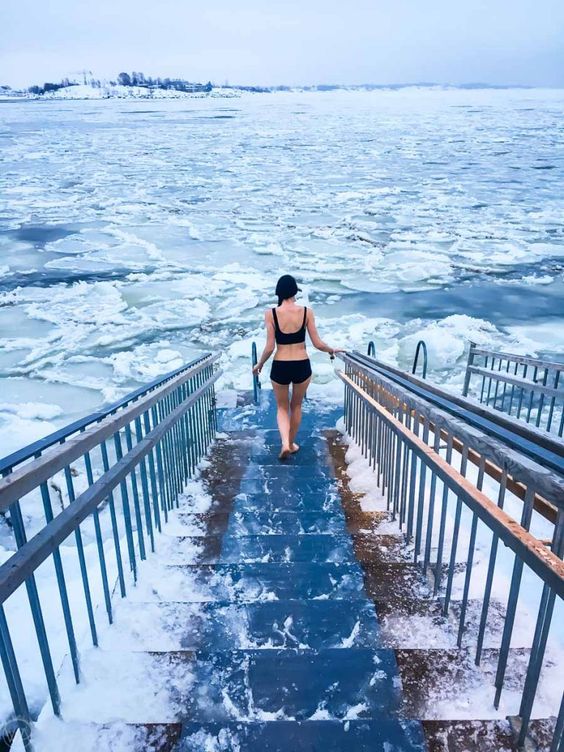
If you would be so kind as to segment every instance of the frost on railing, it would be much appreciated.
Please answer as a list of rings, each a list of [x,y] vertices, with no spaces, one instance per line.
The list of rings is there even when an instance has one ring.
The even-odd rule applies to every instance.
[[[0,653],[6,684],[0,687],[5,737],[19,728],[26,750],[32,750],[32,723],[44,702],[46,688],[55,714],[60,715],[61,703],[55,670],[66,651],[70,656],[76,682],[81,681],[77,635],[86,628],[94,645],[98,645],[96,604],[102,603],[108,620],[112,622],[112,594],[116,587],[123,598],[137,578],[138,562],[155,550],[157,537],[187,480],[191,478],[216,431],[214,384],[219,375],[215,365],[219,356],[207,355],[131,394],[122,401],[5,458],[1,463],[0,508],[12,530],[17,550],[0,567]],[[11,701],[13,716],[7,712]]]
[[[474,343],[470,343],[463,393],[465,397],[472,387],[472,393],[483,403],[542,429],[562,437],[564,432],[564,363],[551,362],[534,358],[478,348]]]
[[[434,405],[357,359],[344,354],[345,372],[339,374],[345,385],[345,428],[374,470],[376,482],[384,494],[391,517],[397,522],[412,553],[414,563],[431,576],[435,595],[441,599],[444,615],[449,613],[456,586],[458,628],[457,645],[474,644],[476,665],[480,665],[494,595],[504,601],[504,621],[499,647],[495,679],[494,704],[498,708],[511,658],[510,650],[520,599],[533,600],[537,615],[518,716],[519,744],[525,743],[547,645],[555,608],[561,608],[564,590],[564,478],[532,458]],[[466,616],[471,592],[481,600],[481,613],[474,629]],[[553,749],[562,749],[564,716],[562,708],[556,724]]]

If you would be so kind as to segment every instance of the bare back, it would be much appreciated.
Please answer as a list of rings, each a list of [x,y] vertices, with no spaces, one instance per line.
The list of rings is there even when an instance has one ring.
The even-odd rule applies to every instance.
[[[290,333],[297,332],[302,326],[304,319],[304,307],[298,305],[294,302],[284,301],[281,306],[276,308],[276,314],[280,330],[284,333]],[[305,342],[290,344],[277,344],[274,360],[282,360],[286,361],[301,360],[308,358]],[[269,322],[273,332],[275,326],[272,311],[267,312],[267,325]]]

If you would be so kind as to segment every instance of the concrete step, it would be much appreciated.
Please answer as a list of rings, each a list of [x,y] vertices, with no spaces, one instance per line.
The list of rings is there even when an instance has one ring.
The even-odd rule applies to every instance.
[[[235,719],[242,721],[283,719],[308,720],[318,716],[341,719],[387,717],[396,715],[400,702],[400,690],[396,680],[397,668],[393,651],[358,648],[316,651],[290,650],[229,651],[197,654],[188,667],[199,690],[189,698],[185,708],[186,718],[202,723],[211,722],[225,722]]]
[[[136,646],[129,649],[160,652],[169,651],[192,650],[229,645],[235,649],[277,649],[281,648],[318,650],[330,648],[373,647],[378,644],[379,630],[373,605],[358,599],[347,601],[330,599],[313,601],[287,600],[241,604],[231,602],[197,603],[174,602],[132,603],[126,608],[117,608],[113,628],[103,631],[100,640],[100,647],[105,650],[118,650],[124,646]]]
[[[474,651],[468,648],[456,649],[422,649],[399,649],[396,653],[403,689],[403,712],[410,717],[431,720],[480,720],[497,719],[518,714],[522,690],[530,654],[529,648],[510,648],[506,677],[499,712],[493,707],[495,673],[500,650],[489,648],[484,650],[480,666],[475,666]],[[557,664],[545,665],[539,686],[533,717],[546,716],[546,708],[554,706],[554,687],[561,686],[560,675]]]
[[[242,512],[234,511],[229,520],[226,535],[234,536],[247,535],[274,535],[337,534],[344,531],[345,525],[343,515],[324,512],[302,512],[298,513],[290,512]]]
[[[243,752],[393,752],[422,752],[425,748],[421,726],[417,723],[392,719],[378,719],[377,721],[365,720],[312,720],[295,722],[282,720],[257,723],[206,724],[202,727],[195,724],[184,724],[180,742],[174,752],[201,752],[205,750],[239,750]]]
[[[297,562],[293,563],[261,563],[237,565],[231,564],[203,565],[174,565],[166,567],[166,577],[162,577],[149,588],[131,589],[129,597],[138,602],[170,601],[199,602],[228,600],[238,602],[248,602],[281,599],[343,599],[366,598],[363,586],[362,573],[357,563],[324,563]]]
[[[239,512],[254,512],[258,511],[281,512],[287,511],[298,512],[326,512],[339,515],[342,519],[344,528],[345,520],[340,501],[337,494],[333,492],[303,494],[296,492],[288,494],[276,493],[267,494],[251,494],[241,493],[236,496],[233,503],[232,510]]]
[[[428,752],[523,752],[523,748],[518,750],[514,732],[506,718],[495,720],[445,721],[424,721],[422,725],[426,738]],[[533,749],[537,752],[549,752],[551,739],[555,728],[555,718],[533,720],[530,725],[529,737],[531,741],[528,746],[529,750]]]
[[[276,535],[224,537],[220,558],[221,563],[290,562],[354,562],[354,554],[349,536],[345,534],[335,535]]]
[[[330,467],[319,462],[311,465],[299,464],[290,464],[280,461],[275,465],[268,465],[251,462],[243,476],[244,481],[251,480],[263,481],[270,479],[277,479],[281,481],[286,481],[290,479],[301,482],[320,479],[333,480],[333,473]]]
[[[298,494],[303,496],[313,493],[325,492],[326,493],[332,492],[336,493],[337,489],[336,483],[332,480],[323,476],[317,478],[305,477],[300,478],[289,473],[286,477],[266,477],[261,480],[255,478],[247,479],[242,479],[240,486],[240,492],[250,494],[261,494],[268,495],[275,494],[279,496],[291,494]]]

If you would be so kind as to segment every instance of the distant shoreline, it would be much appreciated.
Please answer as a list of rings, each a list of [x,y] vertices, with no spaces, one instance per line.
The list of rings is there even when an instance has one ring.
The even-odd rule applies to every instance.
[[[519,90],[523,91],[546,90],[560,90],[564,87],[538,87],[519,85],[466,84],[462,85],[449,84],[419,83],[421,84],[359,85],[329,85],[294,87],[284,86],[272,87],[214,86],[208,91],[182,91],[174,89],[149,89],[141,87],[126,87],[108,84],[101,87],[95,87],[88,85],[74,85],[40,94],[36,94],[21,90],[5,90],[0,93],[0,103],[24,101],[99,101],[103,100],[140,101],[200,99],[219,98],[223,99],[238,98],[246,94],[313,93],[348,92],[352,93],[365,92],[396,92],[410,90],[443,91],[500,91]]]

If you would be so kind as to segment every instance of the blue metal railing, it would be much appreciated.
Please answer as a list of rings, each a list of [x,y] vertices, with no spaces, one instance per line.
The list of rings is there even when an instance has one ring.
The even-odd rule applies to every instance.
[[[479,401],[500,411],[527,422],[550,433],[555,433],[561,438],[564,433],[564,363],[553,362],[536,358],[483,349],[471,341],[470,345],[463,389],[464,396],[468,395],[473,375],[478,378]]]
[[[87,519],[93,520],[100,581],[107,618],[112,623],[111,591],[115,580],[123,598],[127,593],[126,563],[134,583],[137,579],[139,561],[155,548],[155,532],[161,532],[162,521],[178,503],[178,494],[191,476],[217,430],[214,385],[220,373],[215,366],[219,356],[207,355],[135,392],[106,409],[93,414],[5,458],[0,483],[0,511],[10,513],[17,550],[0,568],[0,656],[13,706],[14,718],[4,725],[4,734],[19,727],[26,752],[32,751],[32,725],[37,709],[30,709],[9,626],[9,598],[25,583],[49,697],[55,714],[60,716],[60,699],[50,643],[35,575],[39,565],[52,558],[64,623],[56,631],[64,629],[76,682],[80,682],[79,657],[67,583],[59,546],[74,534],[86,618],[94,646],[98,643],[95,607],[91,584],[94,573],[85,555],[80,525]],[[27,539],[25,507],[41,503],[46,525]],[[116,570],[110,572],[102,535],[101,518],[111,527]],[[56,490],[62,510],[55,514],[52,497]],[[25,624],[17,623],[18,630],[27,629]]]
[[[423,357],[422,378],[425,379],[427,374],[428,358],[427,346],[424,340],[420,340],[417,344],[413,363],[412,368],[412,374],[416,373],[419,357],[420,351],[424,352],[423,353]]]
[[[261,387],[260,378],[258,374],[253,374],[253,394],[254,402],[257,403],[259,402],[259,396]],[[252,342],[252,365],[253,369],[258,362],[257,346],[255,342]]]
[[[480,665],[494,594],[493,581],[501,566],[506,566],[511,582],[504,606],[505,612],[497,662],[494,705],[498,708],[512,654],[511,645],[525,572],[536,574],[540,580],[537,620],[520,700],[518,744],[525,742],[543,664],[556,601],[564,599],[564,476],[519,451],[519,442],[506,443],[438,407],[416,391],[417,380],[405,374],[401,381],[360,354],[342,355],[346,372],[338,374],[345,383],[345,427],[375,471],[375,479],[385,496],[392,519],[397,521],[411,549],[414,563],[434,578],[434,594],[441,597],[445,617],[455,597],[455,577],[459,563],[462,527],[469,532],[463,558],[465,571],[457,605],[458,633],[457,645],[461,647],[463,636],[475,640],[475,663]],[[467,619],[472,580],[479,551],[489,550],[479,623],[476,628]],[[554,510],[552,539],[539,540],[529,531],[538,499]],[[564,744],[564,705],[563,701],[550,749],[559,752]],[[515,497],[523,501],[519,521],[510,516],[503,507],[514,508]],[[449,541],[447,517],[454,518]],[[509,561],[503,547],[514,555]]]
[[[412,367],[412,374],[416,373],[419,360],[419,355],[422,350],[423,353],[422,379],[425,379],[427,374],[428,360],[428,355],[427,346],[424,340],[420,340],[417,344]],[[374,359],[376,358],[376,349],[374,341],[370,340],[368,344],[367,352],[367,356]]]

